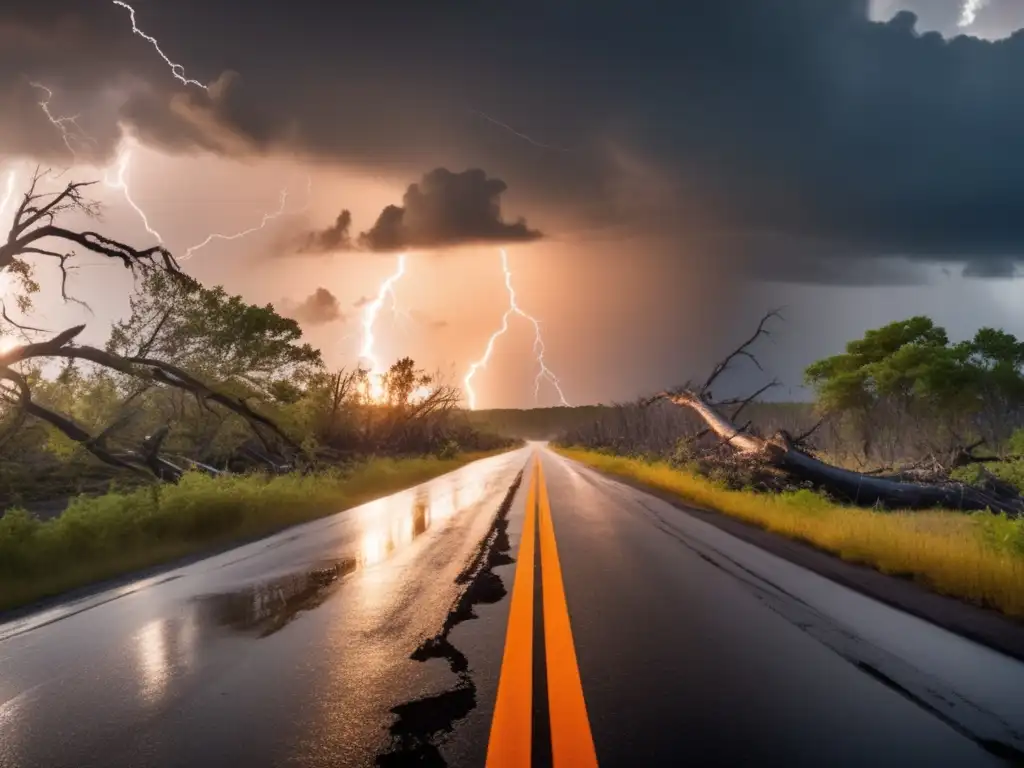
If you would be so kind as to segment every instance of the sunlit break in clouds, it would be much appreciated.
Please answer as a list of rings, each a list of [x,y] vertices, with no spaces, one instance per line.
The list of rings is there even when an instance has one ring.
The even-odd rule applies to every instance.
[[[368,362],[367,395],[374,401],[381,401],[384,395],[383,380],[383,374],[375,350],[374,325],[385,300],[390,293],[393,297],[393,288],[395,284],[405,274],[406,262],[406,253],[398,255],[396,271],[381,283],[376,297],[364,309],[362,322],[363,336],[359,355],[362,361]]]
[[[128,10],[132,27],[133,33],[148,41],[169,67],[173,76],[184,85],[189,85],[196,86],[208,91],[208,87],[201,82],[185,77],[184,71],[184,67],[180,64],[174,62],[162,51],[157,40],[153,37],[145,33],[137,26],[134,8],[121,0],[111,0],[114,4]]]
[[[569,406],[560,385],[560,381],[546,365],[544,359],[545,349],[539,321],[521,309],[517,303],[515,291],[512,284],[512,275],[506,251],[502,248],[500,251],[506,287],[509,298],[509,306],[503,315],[501,327],[489,338],[484,354],[480,359],[472,363],[463,381],[466,391],[469,408],[475,411],[477,399],[476,393],[472,386],[472,380],[477,371],[486,367],[493,353],[496,340],[508,331],[508,321],[513,313],[531,322],[535,331],[534,351],[539,368],[535,381],[535,400],[539,398],[539,392],[542,381],[547,380],[553,385],[563,406]]]
[[[968,27],[974,24],[978,12],[987,5],[987,0],[965,0],[958,24],[959,27],[964,28]]]

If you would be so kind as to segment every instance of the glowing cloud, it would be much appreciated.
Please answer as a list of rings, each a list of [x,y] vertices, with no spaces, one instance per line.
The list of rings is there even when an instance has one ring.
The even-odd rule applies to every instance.
[[[539,392],[542,381],[546,380],[550,382],[558,393],[561,405],[569,406],[557,377],[546,365],[544,361],[545,347],[542,336],[540,322],[519,307],[512,283],[512,276],[506,251],[502,248],[500,251],[506,287],[509,298],[509,306],[503,315],[501,327],[489,338],[483,356],[471,364],[463,382],[466,389],[469,407],[473,411],[476,407],[476,393],[472,386],[472,380],[477,371],[486,367],[493,353],[496,341],[508,331],[510,317],[515,314],[529,321],[535,329],[534,351],[539,368],[535,381],[535,399],[539,399]]]
[[[988,0],[965,0],[962,9],[960,18],[958,22],[958,27],[965,28],[970,26],[975,23],[978,12],[987,5]]]

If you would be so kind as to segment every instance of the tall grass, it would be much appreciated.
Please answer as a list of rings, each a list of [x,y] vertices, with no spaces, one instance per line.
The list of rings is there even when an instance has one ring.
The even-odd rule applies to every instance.
[[[0,520],[0,611],[83,585],[228,544],[266,535],[289,526],[340,511],[448,472],[493,452],[463,454],[453,458],[374,459],[347,470],[305,475],[241,475],[212,478],[201,474],[190,474],[176,484],[74,499],[63,515],[43,523],[19,508],[10,510]]]
[[[677,495],[688,502],[752,523],[770,531],[811,544],[845,560],[871,566],[884,573],[909,577],[933,590],[1020,618],[1024,617],[1024,522],[984,513],[966,514],[955,512],[884,512],[838,505],[809,490],[775,495],[725,489],[712,481],[675,468],[663,462],[651,462],[574,448],[557,448],[561,454],[602,471],[634,479],[639,482]]]

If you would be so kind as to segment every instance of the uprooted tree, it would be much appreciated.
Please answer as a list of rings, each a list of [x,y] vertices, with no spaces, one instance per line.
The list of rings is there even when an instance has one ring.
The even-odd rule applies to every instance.
[[[68,293],[68,272],[75,267],[76,248],[117,261],[143,279],[142,297],[133,300],[131,319],[116,326],[106,349],[76,342],[86,326],[80,324],[47,337],[47,332],[11,318],[4,304],[0,310],[5,336],[17,335],[22,343],[7,343],[0,355],[0,394],[9,406],[50,426],[106,464],[150,477],[175,480],[180,472],[159,457],[170,428],[167,423],[147,434],[135,450],[119,451],[110,447],[111,439],[132,420],[131,403],[156,385],[180,391],[211,412],[216,406],[243,419],[268,452],[290,453],[299,447],[275,421],[249,404],[260,396],[287,397],[288,383],[279,372],[320,365],[319,353],[307,345],[296,345],[301,333],[296,323],[265,308],[249,306],[217,289],[206,289],[183,273],[170,252],[160,244],[141,250],[95,232],[70,229],[61,222],[74,213],[96,219],[100,207],[84,195],[90,182],[71,182],[55,192],[40,191],[50,173],[37,170],[18,206],[6,242],[0,243],[0,275],[7,275],[21,313],[30,313],[34,296],[41,291],[34,267],[50,258],[60,270],[63,301],[84,302]],[[90,365],[111,375],[113,389],[125,396],[115,419],[100,431],[89,431],[71,416],[38,400],[34,391],[40,365],[58,360],[68,376],[76,365]],[[203,359],[217,363],[198,367],[199,348],[205,352]]]
[[[739,417],[756,398],[778,384],[773,380],[746,398],[713,401],[710,388],[737,361],[744,358],[762,369],[751,348],[759,339],[770,334],[767,323],[780,317],[776,310],[764,315],[753,334],[714,367],[703,384],[689,383],[642,400],[644,407],[662,399],[692,410],[707,426],[696,437],[712,434],[740,461],[778,472],[797,481],[807,483],[853,504],[894,509],[922,509],[938,507],[965,510],[990,510],[1016,516],[1024,515],[1024,500],[1016,490],[996,481],[983,489],[934,475],[925,483],[904,472],[888,475],[859,472],[832,465],[814,456],[807,442],[822,421],[803,434],[795,437],[782,429],[769,438],[752,433],[749,423],[739,425]],[[1005,354],[1007,339],[983,332],[974,342],[949,349],[944,332],[917,318],[887,330],[885,342],[874,338],[875,346],[889,351],[873,360],[882,385],[864,386],[865,369],[844,359],[810,368],[809,379],[814,383],[831,382],[833,396],[850,398],[868,414],[873,404],[871,397],[908,397],[907,378],[898,374],[929,360],[933,404],[964,407],[964,386],[969,376],[978,386],[973,390],[982,405],[994,396],[992,379],[980,379],[976,371],[998,371],[992,378],[1005,377],[1005,370],[993,359]],[[984,441],[978,441],[968,446],[958,446],[950,452],[950,466],[971,459],[971,452]],[[871,419],[864,419],[862,439],[871,441]],[[883,358],[889,367],[879,367]]]

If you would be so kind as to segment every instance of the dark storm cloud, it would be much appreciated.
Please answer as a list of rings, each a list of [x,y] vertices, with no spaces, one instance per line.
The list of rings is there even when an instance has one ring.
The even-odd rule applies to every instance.
[[[967,263],[964,267],[962,273],[964,277],[1004,279],[1016,277],[1018,273],[1016,261],[1010,258],[977,260]]]
[[[283,302],[284,306],[283,312],[303,324],[310,325],[320,325],[345,319],[338,300],[328,289],[319,286],[314,292],[298,303]]]
[[[661,1],[498,4],[485,14],[467,0],[440,4],[390,0],[369,4],[292,1],[284,25],[280,3],[252,0],[241,14],[234,5],[192,1],[139,6],[139,22],[196,79],[220,84],[209,93],[180,86],[146,41],[131,35],[126,13],[110,3],[13,1],[0,9],[0,84],[11,106],[0,117],[0,142],[10,152],[63,152],[59,139],[48,129],[22,76],[53,79],[67,114],[94,105],[82,118],[109,152],[117,117],[147,140],[177,150],[242,154],[280,148],[406,178],[426,167],[486,167],[509,184],[525,212],[545,229],[601,227],[688,237],[770,232],[776,237],[823,242],[821,269],[782,250],[743,252],[740,264],[815,280],[859,282],[880,256],[969,263],[973,274],[1024,254],[1024,91],[1017,80],[1024,67],[1024,34],[993,42],[918,33],[915,16],[904,12],[883,23],[870,21],[867,0],[693,0],[668,7]],[[388,212],[368,234],[373,247],[398,247],[410,225],[399,208]],[[1013,18],[1010,0],[994,0],[976,23]]]
[[[350,250],[353,246],[350,231],[352,217],[350,211],[343,209],[332,225],[324,229],[308,233],[299,243],[298,252],[303,253],[327,253],[345,250]]]
[[[421,182],[410,185],[405,193],[402,207],[389,205],[382,211],[373,227],[359,236],[359,245],[371,251],[384,252],[413,248],[435,248],[472,243],[500,243],[525,242],[540,239],[541,233],[528,227],[522,218],[512,224],[502,220],[499,197],[508,188],[503,180],[488,177],[482,169],[471,169],[457,174],[441,167],[423,175]]]
[[[72,146],[78,161],[103,161],[110,158],[121,135],[119,123],[145,143],[180,152],[201,150],[237,156],[267,151],[285,131],[284,126],[258,105],[260,97],[242,93],[240,76],[222,66],[205,68],[184,67],[188,77],[208,84],[207,88],[181,85],[148,41],[133,35],[128,11],[109,2],[82,3],[78,0],[50,0],[41,4],[17,0],[0,5],[0,92],[5,106],[0,118],[0,154],[27,156],[65,165],[74,159],[57,127],[49,124],[40,103],[47,95],[34,82],[50,88],[49,109],[55,118],[76,116]],[[143,29],[150,6],[136,3]],[[164,42],[167,51],[180,47]]]

